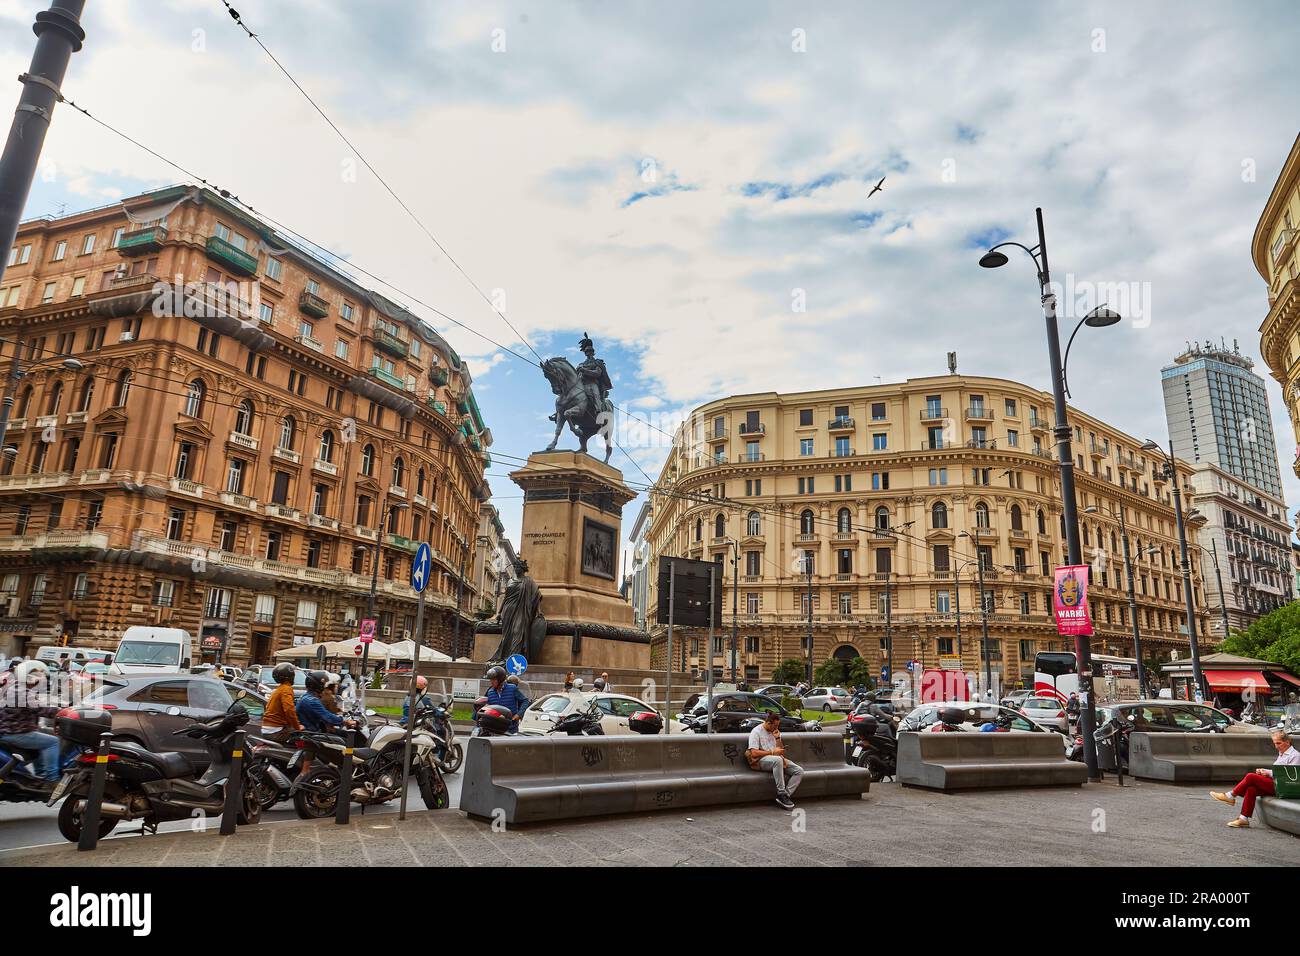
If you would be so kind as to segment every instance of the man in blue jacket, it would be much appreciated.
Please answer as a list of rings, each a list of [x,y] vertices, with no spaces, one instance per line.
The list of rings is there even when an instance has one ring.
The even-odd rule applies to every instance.
[[[516,683],[507,682],[507,676],[503,667],[496,665],[488,670],[487,675],[490,685],[486,695],[488,704],[502,707],[510,711],[513,716],[511,726],[508,732],[512,734],[518,733],[518,726],[527,702]]]

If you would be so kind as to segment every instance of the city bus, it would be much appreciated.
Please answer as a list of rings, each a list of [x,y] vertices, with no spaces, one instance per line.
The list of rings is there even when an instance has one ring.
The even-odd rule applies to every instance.
[[[1136,659],[1093,653],[1091,657],[1093,673],[1093,687],[1097,705],[1140,699]],[[1063,704],[1067,702],[1070,695],[1078,690],[1076,656],[1073,651],[1037,652],[1035,659],[1034,691],[1037,696],[1054,697]]]

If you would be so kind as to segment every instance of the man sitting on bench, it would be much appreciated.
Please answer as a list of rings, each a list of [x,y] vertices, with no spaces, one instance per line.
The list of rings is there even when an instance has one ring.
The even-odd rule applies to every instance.
[[[770,710],[765,713],[764,722],[752,729],[745,754],[751,769],[771,772],[775,782],[777,794],[776,803],[788,811],[793,809],[792,795],[801,783],[803,768],[784,757],[784,749],[779,729],[780,715],[775,711]]]
[[[1273,796],[1275,792],[1273,771],[1267,768],[1257,768],[1256,772],[1247,774],[1233,790],[1227,793],[1211,791],[1211,796],[1219,801],[1233,805],[1237,796],[1244,797],[1240,815],[1226,824],[1234,828],[1249,827],[1255,804],[1258,796]],[[1300,752],[1292,746],[1289,734],[1279,727],[1272,732],[1272,741],[1279,754],[1273,766],[1300,766]]]

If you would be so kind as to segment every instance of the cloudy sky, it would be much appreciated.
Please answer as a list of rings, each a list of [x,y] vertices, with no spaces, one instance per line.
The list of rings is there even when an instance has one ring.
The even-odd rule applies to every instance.
[[[1125,324],[1081,337],[1071,358],[1076,404],[1139,436],[1165,437],[1159,373],[1188,339],[1227,338],[1255,357],[1267,297],[1248,255],[1255,222],[1300,125],[1293,85],[1294,7],[1291,3],[1042,3],[482,2],[239,0],[245,22],[317,100],[538,353],[576,357],[577,338],[589,331],[614,373],[619,404],[668,432],[683,409],[728,393],[868,384],[944,372],[946,351],[957,350],[961,369],[1049,386],[1037,288],[1027,260],[992,274],[975,265],[989,241],[1032,238],[1034,206],[1044,206],[1054,274],[1088,305],[1089,282],[1132,291]],[[217,0],[89,0],[86,45],[69,70],[64,93],[102,119],[393,284],[396,299],[428,301],[487,339],[425,313],[474,364],[476,396],[497,440],[491,482],[511,536],[518,540],[520,501],[505,473],[548,440],[552,395],[537,369],[493,344],[530,356],[529,348],[344,146]],[[184,176],[60,106],[28,209],[31,216],[98,205]],[[26,69],[38,0],[0,0],[0,76]],[[632,482],[657,474],[667,435],[635,425],[613,460]],[[1294,444],[1276,383],[1269,385],[1282,455]],[[1289,461],[1283,469],[1289,503],[1300,503]]]

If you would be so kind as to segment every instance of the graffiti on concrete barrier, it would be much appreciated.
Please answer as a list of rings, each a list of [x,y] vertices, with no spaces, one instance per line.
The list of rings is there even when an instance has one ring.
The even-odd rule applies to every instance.
[[[825,744],[821,741],[815,741],[811,743],[811,750],[819,757],[824,757],[826,753]]]
[[[582,758],[588,767],[592,767],[604,761],[603,748],[588,746],[582,748]]]
[[[662,806],[670,805],[676,796],[672,790],[660,790],[655,793],[654,799],[657,805]]]
[[[734,744],[729,743],[723,745],[722,752],[725,758],[734,765],[740,752],[738,747]]]
[[[614,753],[614,763],[623,766],[631,766],[635,761],[635,748],[628,746],[616,746]]]

